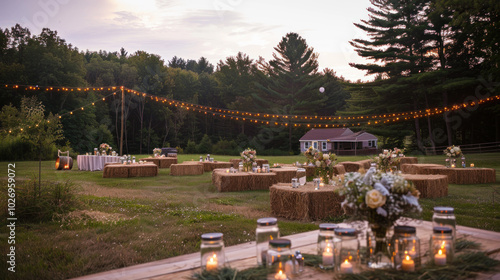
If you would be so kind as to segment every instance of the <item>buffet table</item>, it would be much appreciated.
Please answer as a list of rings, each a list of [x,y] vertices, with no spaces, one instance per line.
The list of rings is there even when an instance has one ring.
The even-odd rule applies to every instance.
[[[344,197],[337,194],[335,191],[341,188],[340,186],[326,185],[318,190],[316,190],[312,183],[309,182],[298,188],[292,188],[290,183],[281,183],[275,184],[270,187],[270,202],[272,214],[283,218],[294,220],[321,220],[330,217],[336,217],[344,214],[341,204],[344,199]]]
[[[107,156],[87,155],[78,155],[77,157],[77,161],[78,169],[84,171],[98,171],[103,170],[104,167],[106,163],[113,163],[120,162],[120,157],[118,156]]]
[[[142,159],[142,161],[151,162],[155,164],[160,168],[168,168],[173,164],[177,164],[177,157],[157,157],[155,158],[146,158]]]
[[[158,176],[158,166],[152,163],[144,163],[142,164],[136,163],[132,164],[108,164],[104,167],[103,174],[103,178],[122,178],[137,177],[141,177]]]

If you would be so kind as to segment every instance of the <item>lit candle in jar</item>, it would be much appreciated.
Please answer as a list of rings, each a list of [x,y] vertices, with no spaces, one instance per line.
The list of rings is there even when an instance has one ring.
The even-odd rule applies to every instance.
[[[320,187],[324,187],[324,183],[322,181],[319,185]]]
[[[470,167],[474,167],[474,163],[472,163],[471,162]]]
[[[218,263],[217,259],[217,255],[216,254],[212,254],[214,255],[208,259],[206,266],[206,270],[208,270],[208,271],[217,269]]]
[[[353,272],[353,267],[351,263],[346,259],[340,266],[340,272],[343,273],[347,273],[352,274]]]
[[[287,278],[286,274],[282,272],[284,271],[280,270],[279,271],[275,276],[274,278],[278,280],[286,280]]]
[[[437,254],[435,254],[434,259],[435,265],[442,266],[446,265],[446,254],[444,254],[442,250],[439,250]]]
[[[451,167],[454,168],[457,166],[455,164],[451,164]]]
[[[333,253],[331,249],[328,244],[323,253],[322,256],[323,265],[326,266],[332,266],[334,262],[333,255]]]
[[[402,270],[405,271],[415,271],[415,264],[413,260],[411,259],[409,255],[406,255],[405,259],[402,262]]]
[[[226,173],[229,173],[229,169],[226,169]]]

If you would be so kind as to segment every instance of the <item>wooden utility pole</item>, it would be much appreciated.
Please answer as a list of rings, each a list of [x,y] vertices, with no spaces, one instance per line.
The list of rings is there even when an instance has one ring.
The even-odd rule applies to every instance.
[[[124,126],[124,106],[125,102],[124,97],[124,88],[122,85],[121,89],[122,93],[121,112],[121,127],[120,144],[120,156],[124,155],[123,154],[123,144]]]

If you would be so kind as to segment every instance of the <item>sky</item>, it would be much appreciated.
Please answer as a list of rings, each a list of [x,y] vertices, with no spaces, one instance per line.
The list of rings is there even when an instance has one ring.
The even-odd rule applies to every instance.
[[[348,63],[366,63],[367,61],[357,55],[349,41],[358,38],[367,39],[366,34],[353,25],[368,17],[369,0],[351,0],[347,1],[333,0],[192,0],[26,0],[16,1],[0,0],[0,29],[11,28],[17,23],[29,28],[32,34],[38,35],[44,27],[57,31],[59,36],[80,50],[98,51],[103,50],[110,52],[118,51],[123,47],[130,55],[139,50],[158,55],[167,63],[174,55],[181,58],[198,60],[202,56],[215,66],[220,61],[241,51],[256,61],[261,55],[267,62],[271,59],[274,49],[288,32],[297,32],[318,55],[319,69],[329,68],[334,70],[338,75],[350,80],[371,80],[372,76],[366,76],[364,72],[351,67]]]

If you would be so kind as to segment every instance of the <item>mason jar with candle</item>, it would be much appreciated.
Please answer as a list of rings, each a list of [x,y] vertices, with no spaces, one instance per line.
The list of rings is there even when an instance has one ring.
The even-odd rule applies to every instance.
[[[456,240],[456,218],[454,214],[454,208],[452,207],[447,207],[437,206],[439,207],[434,207],[434,211],[432,219],[432,226],[435,227],[448,227],[452,229],[452,235],[454,240]]]
[[[270,169],[269,164],[263,164],[262,167],[262,172],[265,173],[269,173],[270,171]]]
[[[336,237],[340,239],[337,246],[333,249],[335,249],[335,267],[336,271],[345,274],[349,273],[353,273],[356,271],[359,264],[359,239],[358,241],[356,230],[352,228],[336,228],[334,231]]]
[[[200,248],[201,258],[201,265],[202,269],[210,270],[214,270],[219,269],[223,267],[225,263],[224,245],[223,238],[223,233],[206,233],[201,235],[201,239],[202,239]]]
[[[452,234],[452,229],[449,227],[433,227],[433,233],[430,239],[430,255],[432,263],[438,266],[444,266],[448,264],[453,261],[454,255],[454,240]]]
[[[277,223],[277,219],[273,217],[269,217],[265,218],[257,219],[256,237],[256,251],[257,261],[258,265],[266,265],[267,258],[267,254],[269,247],[269,241],[274,240],[279,238],[279,229]]]
[[[297,175],[299,180],[299,184],[302,186],[306,184],[306,170],[303,168],[298,168],[297,171]]]
[[[416,234],[416,228],[411,226],[394,226],[394,236],[392,240],[391,244],[395,250],[391,250],[394,267],[399,270],[412,271],[421,266],[420,241]]]
[[[299,186],[298,179],[296,178],[292,178],[292,188],[298,188]]]
[[[317,248],[318,256],[322,257],[322,261],[319,266],[323,269],[333,269],[335,264],[334,259],[334,252],[335,248],[339,246],[340,239],[336,237],[334,231],[338,228],[337,224],[328,223],[324,223],[319,225],[319,231],[317,244]]]
[[[274,239],[269,241],[269,247],[267,255],[267,266],[272,268],[274,275],[275,273],[275,279],[288,279],[292,274],[295,270],[295,261],[291,249],[291,241],[288,239]],[[276,278],[277,277],[282,277],[280,278]]]

